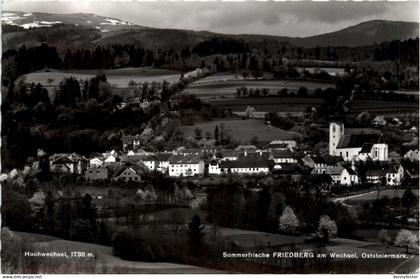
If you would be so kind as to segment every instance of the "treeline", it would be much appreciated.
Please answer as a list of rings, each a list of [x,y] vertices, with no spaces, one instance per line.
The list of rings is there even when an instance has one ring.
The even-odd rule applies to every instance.
[[[399,40],[388,42],[382,43],[377,47],[375,48],[374,55],[374,60],[378,61],[391,60],[397,60],[403,64],[414,65],[418,65],[419,49],[419,39],[418,37],[415,39],[410,39],[402,41],[397,41]]]
[[[249,46],[242,41],[232,39],[220,38],[212,38],[214,39],[204,41],[199,43],[192,48],[192,53],[197,53],[200,57],[212,55],[217,54],[242,53],[249,51]]]
[[[284,210],[287,206],[291,207],[302,224],[301,228],[301,232],[306,233],[311,233],[317,230],[318,223],[321,216],[326,215],[330,216],[337,224],[339,236],[350,236],[354,228],[354,222],[347,210],[340,205],[331,202],[321,195],[310,195],[306,193],[300,193],[295,189],[300,187],[284,179],[274,185],[260,185],[264,188],[260,191],[253,191],[244,187],[240,182],[232,182],[215,189],[208,189],[207,208],[209,221],[221,226],[273,232],[279,232],[279,218]],[[307,205],[302,208],[302,204]]]

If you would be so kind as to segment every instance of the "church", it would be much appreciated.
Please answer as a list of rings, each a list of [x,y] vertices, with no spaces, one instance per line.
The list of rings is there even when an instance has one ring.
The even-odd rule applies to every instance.
[[[359,134],[355,135],[351,134],[345,134],[344,129],[344,124],[335,122],[331,122],[329,129],[329,155],[334,156],[341,156],[346,161],[367,161],[369,158],[374,161],[388,161],[388,146],[386,143],[382,143],[380,135],[374,134]]]

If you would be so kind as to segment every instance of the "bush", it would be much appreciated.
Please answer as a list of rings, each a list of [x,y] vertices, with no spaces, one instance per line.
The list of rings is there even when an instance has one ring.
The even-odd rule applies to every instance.
[[[335,221],[331,220],[329,216],[328,215],[324,215],[320,217],[317,234],[318,234],[319,237],[326,241],[333,237],[337,234],[337,227]]]
[[[280,218],[279,219],[279,230],[288,233],[296,233],[298,229],[299,225],[299,221],[292,209],[290,207],[286,207],[283,212]]]
[[[414,233],[408,230],[403,229],[401,230],[400,230],[397,236],[395,241],[395,245],[398,246],[405,247],[406,249],[407,254],[408,252],[408,248],[417,248],[418,246],[418,236]]]
[[[125,232],[118,232],[114,237],[112,241],[113,253],[114,255],[126,260],[139,261],[155,261],[156,259],[155,255],[152,249],[149,244],[147,244],[145,240],[140,236]]]

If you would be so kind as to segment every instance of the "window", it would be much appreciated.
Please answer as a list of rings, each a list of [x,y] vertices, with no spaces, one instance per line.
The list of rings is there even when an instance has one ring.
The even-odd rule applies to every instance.
[[[348,158],[349,157],[348,150],[346,153],[346,157]]]

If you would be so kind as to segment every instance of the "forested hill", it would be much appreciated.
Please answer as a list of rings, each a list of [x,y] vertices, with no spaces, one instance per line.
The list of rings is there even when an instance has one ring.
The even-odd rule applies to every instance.
[[[238,35],[220,34],[202,31],[150,28],[134,24],[123,20],[104,17],[92,14],[59,14],[37,13],[3,12],[2,16],[3,38],[4,49],[19,46],[23,44],[29,45],[44,42],[52,42],[58,45],[75,46],[86,46],[90,44],[98,45],[117,44],[135,44],[145,48],[155,49],[157,48],[164,49],[190,47],[209,39],[218,38],[240,40],[252,48],[265,49],[271,49],[280,45],[292,45],[301,47],[330,46],[355,47],[395,40],[401,40],[418,37],[419,30],[418,23],[412,22],[377,20],[365,22],[329,33],[315,36],[296,38],[281,36],[242,34]]]

